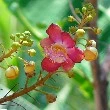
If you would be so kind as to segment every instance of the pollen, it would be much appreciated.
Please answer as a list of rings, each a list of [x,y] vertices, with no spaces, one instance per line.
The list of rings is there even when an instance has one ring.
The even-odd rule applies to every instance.
[[[61,63],[65,61],[66,61],[67,57],[67,51],[65,47],[63,45],[59,44],[55,44],[53,45],[49,48],[45,48],[45,53],[46,57],[48,57],[54,62]]]

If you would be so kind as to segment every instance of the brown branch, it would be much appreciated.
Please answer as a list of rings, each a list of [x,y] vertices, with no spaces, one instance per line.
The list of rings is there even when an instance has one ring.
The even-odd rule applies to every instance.
[[[72,1],[71,0],[67,0],[69,1],[69,6],[71,11],[73,15],[80,24],[81,20],[75,12],[73,5],[72,6]]]
[[[23,90],[20,91],[12,94],[12,95],[7,96],[0,99],[0,104],[4,103],[5,102],[10,101],[18,97],[28,93],[29,92],[35,89],[36,87],[41,86],[45,83],[44,82],[48,80],[53,74],[52,73],[48,73],[46,76],[31,86],[23,89]]]
[[[13,53],[17,51],[17,49],[11,49],[8,53],[4,54],[0,57],[0,62],[1,62],[6,58],[10,57]]]
[[[92,73],[93,73],[94,87],[94,96],[96,105],[95,109],[96,107],[96,110],[107,110],[108,106],[107,105],[107,83],[108,85],[107,77],[102,77],[106,75],[103,75],[107,73],[103,72],[102,68],[99,62],[99,57],[97,60],[91,63]],[[97,35],[96,36],[93,32],[89,31],[90,40],[91,39],[95,39],[93,40],[97,41],[97,49],[99,46]],[[91,28],[92,27],[97,27],[97,15],[94,20],[89,24]],[[96,10],[97,12],[97,0],[87,0],[87,1],[92,3]]]

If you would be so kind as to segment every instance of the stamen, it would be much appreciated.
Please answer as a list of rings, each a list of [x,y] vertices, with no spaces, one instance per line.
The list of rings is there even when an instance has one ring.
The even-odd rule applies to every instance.
[[[53,45],[49,48],[45,48],[45,53],[47,54],[44,54],[48,57],[53,61],[58,63],[62,63],[62,62],[66,61],[67,56],[67,52],[65,47],[63,45],[59,44],[55,44]]]

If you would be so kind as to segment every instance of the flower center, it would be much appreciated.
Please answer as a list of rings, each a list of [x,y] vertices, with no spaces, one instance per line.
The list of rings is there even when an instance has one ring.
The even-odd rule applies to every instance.
[[[66,50],[63,46],[58,44],[54,44],[52,47],[53,51],[56,53],[64,53],[66,55],[67,54]]]
[[[45,50],[47,58],[48,57],[55,62],[60,63],[64,62],[65,60],[66,62],[67,57],[67,53],[66,49],[63,45],[59,44],[53,44],[50,48],[46,48]]]

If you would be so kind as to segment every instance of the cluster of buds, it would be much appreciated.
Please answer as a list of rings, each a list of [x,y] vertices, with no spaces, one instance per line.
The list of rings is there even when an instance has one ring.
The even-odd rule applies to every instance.
[[[69,28],[69,32],[73,35],[74,35],[74,38],[72,38],[70,34],[68,32],[64,32],[59,26],[55,24],[51,24],[47,30],[46,31],[49,36],[48,38],[43,39],[40,43],[45,53],[45,57],[41,63],[42,69],[47,71],[49,74],[54,73],[61,67],[68,76],[70,78],[74,77],[74,73],[73,73],[72,69],[75,64],[80,62],[84,59],[88,61],[91,61],[96,60],[97,56],[98,58],[98,52],[96,48],[96,42],[93,40],[88,40],[84,38],[85,32],[85,24],[89,22],[93,19],[96,14],[94,7],[93,8],[92,4],[88,3],[83,6],[81,12],[78,8],[74,11],[77,11],[75,12],[81,15],[81,20],[78,20],[72,16],[68,16],[68,21],[71,22],[75,22],[78,24]],[[33,42],[30,38],[31,35],[29,31],[25,31],[24,33],[16,33],[16,35],[11,35],[10,37],[13,41],[11,48],[11,51],[5,55],[4,55],[3,59],[11,56],[12,53],[17,51],[19,48],[23,46],[30,47],[32,46]],[[35,77],[35,62],[33,61],[25,61],[24,59],[20,58],[20,59],[24,61],[24,68],[25,74],[27,77],[27,79],[25,87],[27,87],[28,79],[33,77],[34,75]],[[6,69],[5,76],[9,79],[16,79],[19,74],[19,70],[17,66],[11,66]],[[45,92],[41,92],[45,94],[46,98],[49,103],[52,103],[56,101],[57,96]],[[87,41],[87,44],[83,46],[85,46],[85,50],[83,51],[76,46],[79,39],[82,39]],[[90,27],[86,27],[86,29],[90,29],[96,33],[96,34],[100,34],[101,30],[98,28]],[[34,49],[30,49],[26,52],[32,57],[33,56],[35,56],[36,52]],[[44,84],[45,80],[40,79],[42,80],[39,81],[44,82],[41,84]],[[44,79],[48,78],[46,77],[44,77]],[[39,79],[41,77],[40,75]]]
[[[78,24],[74,26],[72,26],[69,28],[69,32],[73,35],[76,37],[74,37],[77,42],[78,40],[80,39],[78,38],[83,39],[87,41],[87,44],[85,45],[86,49],[84,51],[84,59],[88,61],[91,61],[96,60],[97,56],[98,58],[98,52],[96,48],[96,42],[93,40],[88,40],[84,38],[83,38],[85,33],[85,29],[89,29],[89,30],[91,29],[94,33],[98,35],[99,34],[101,33],[101,29],[93,27],[85,27],[86,24],[92,20],[93,20],[94,16],[95,18],[96,13],[94,8],[92,4],[90,3],[86,3],[88,4],[84,4],[82,8],[82,10],[78,9],[79,8],[75,9],[76,14],[80,14],[81,18],[82,19],[78,21],[78,19],[76,19],[72,16],[70,16],[68,17],[68,21],[71,22],[77,21]]]
[[[5,58],[11,57],[13,53],[18,51],[19,48],[23,46],[27,47],[31,47],[33,43],[34,42],[30,39],[31,33],[28,31],[23,32],[25,33],[16,33],[14,36],[13,33],[10,37],[11,40],[13,40],[13,44],[12,42],[11,49],[7,52],[9,53],[3,54],[2,58],[4,59]],[[25,62],[26,62],[25,65],[24,69],[26,74],[26,76],[31,77],[33,76],[35,68],[35,63],[33,61],[27,62],[23,59],[20,57],[18,57],[19,59]],[[17,77],[19,74],[19,70],[17,66],[9,66],[6,70],[5,74],[8,79],[13,79],[17,78]],[[31,56],[35,56],[36,52],[34,49],[30,49],[26,51],[29,55],[29,56],[33,57]]]
[[[82,8],[83,18],[84,16],[85,22],[89,22],[90,21],[95,17],[96,13],[96,12],[92,4],[90,3],[86,3],[88,4],[84,4]]]
[[[31,35],[29,31],[25,31],[24,33],[16,33],[14,36],[13,33],[10,37],[11,40],[12,38],[13,42],[11,47],[13,48],[11,49],[17,50],[19,47],[24,46],[31,47],[33,43],[33,42],[30,38]]]

